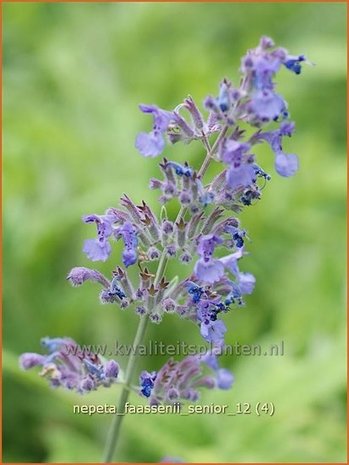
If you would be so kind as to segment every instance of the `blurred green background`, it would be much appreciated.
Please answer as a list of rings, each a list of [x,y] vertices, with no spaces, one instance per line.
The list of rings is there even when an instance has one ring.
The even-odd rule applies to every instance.
[[[138,103],[155,103],[170,110],[189,93],[200,103],[207,94],[216,94],[219,80],[226,75],[237,82],[240,57],[265,34],[295,54],[305,53],[316,66],[306,67],[300,77],[283,70],[278,79],[279,90],[286,98],[298,130],[285,149],[300,155],[301,169],[295,178],[283,179],[273,174],[273,157],[267,148],[259,148],[259,161],[274,176],[259,203],[243,212],[242,220],[252,239],[242,267],[256,274],[257,285],[245,308],[226,315],[230,343],[285,343],[285,357],[226,357],[222,363],[233,370],[237,381],[231,391],[203,392],[202,403],[273,402],[277,410],[273,417],[199,415],[186,417],[168,416],[130,416],[125,419],[116,460],[155,462],[165,455],[180,456],[190,462],[328,462],[345,461],[345,205],[345,108],[346,42],[345,5],[340,3],[226,4],[83,4],[3,4],[4,218],[4,269],[3,362],[4,462],[99,462],[110,416],[89,417],[72,413],[73,403],[114,403],[119,388],[104,389],[83,398],[58,390],[53,392],[35,372],[23,373],[18,367],[17,356],[24,351],[40,351],[39,339],[43,336],[71,336],[80,343],[131,343],[138,320],[134,313],[99,304],[97,287],[89,284],[73,290],[64,279],[68,271],[75,265],[90,266],[81,250],[84,239],[93,236],[95,228],[81,224],[82,214],[99,213],[116,204],[121,194],[128,191],[137,202],[144,198],[158,210],[157,193],[147,190],[149,177],[157,174],[156,161],[143,159],[133,147],[136,132],[149,129],[152,122],[137,109]],[[151,326],[146,337],[172,343],[178,340],[202,343],[192,326],[171,314],[160,326]],[[166,155],[198,166],[204,154],[198,143],[165,149]],[[138,368],[158,369],[163,362],[162,358],[143,359]],[[108,263],[96,266],[108,274],[120,258],[118,247]],[[177,271],[172,263],[170,273]]]

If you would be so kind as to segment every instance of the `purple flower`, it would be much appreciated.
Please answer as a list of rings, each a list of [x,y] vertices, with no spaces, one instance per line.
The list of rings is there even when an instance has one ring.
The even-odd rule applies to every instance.
[[[141,387],[140,391],[142,395],[148,398],[151,396],[152,390],[154,386],[154,382],[156,378],[157,374],[156,372],[151,372],[143,371],[140,376],[140,387]]]
[[[220,159],[224,162],[230,165],[240,165],[242,158],[251,148],[250,144],[238,142],[237,140],[231,138],[229,139],[224,139],[221,145],[220,150]]]
[[[19,361],[22,368],[26,370],[38,366],[42,368],[39,374],[47,379],[52,387],[62,387],[69,390],[74,390],[81,394],[97,389],[100,386],[108,387],[116,380],[119,372],[119,366],[114,360],[110,360],[104,363],[99,359],[98,355],[81,349],[76,342],[69,338],[51,338],[45,337],[41,342],[49,354],[44,355],[33,353],[25,353],[21,355]]]
[[[205,108],[211,112],[210,119],[213,115],[213,121],[208,122],[208,126],[216,130],[220,127],[216,123],[222,120],[228,125],[234,125],[236,115],[234,114],[234,110],[238,101],[242,96],[241,92],[239,90],[232,87],[232,83],[228,79],[223,79],[219,87],[219,94],[217,98],[209,96],[205,99],[204,104]]]
[[[209,352],[203,356],[202,361],[214,371],[216,375],[216,386],[220,389],[226,390],[231,388],[234,381],[234,376],[229,370],[224,368],[220,368],[218,362],[217,357],[220,349],[216,349],[216,351]]]
[[[85,267],[74,267],[70,272],[67,277],[71,284],[76,287],[82,285],[84,282],[89,280],[94,282],[98,282],[104,286],[104,287],[108,287],[110,284],[108,280],[99,272]]]
[[[287,106],[285,101],[277,94],[271,91],[267,90],[262,90],[264,91],[259,91],[253,94],[251,100],[248,105],[248,111],[253,115],[253,119],[264,123],[270,121],[275,120],[282,114],[287,112]]]
[[[155,157],[161,154],[165,147],[165,141],[162,133],[158,130],[154,130],[149,133],[139,133],[136,139],[135,146],[142,155],[146,157]]]
[[[191,213],[195,213],[214,201],[214,194],[206,190],[196,172],[191,168],[186,161],[182,166],[182,164],[164,159],[163,163],[160,163],[160,168],[164,175],[164,180],[162,181],[156,179],[152,179],[151,186],[152,189],[161,189],[163,194],[159,199],[160,202],[164,204],[174,198],[178,199],[183,206],[186,206]]]
[[[235,274],[238,272],[237,262],[243,255],[243,250],[244,249],[240,248],[235,252],[219,259],[220,261],[224,266],[226,268],[230,271]]]
[[[74,340],[70,338],[64,337],[53,338],[47,337],[43,337],[40,342],[42,346],[43,347],[51,354],[61,350],[63,349],[66,350],[70,350],[69,348],[77,346]]]
[[[111,247],[109,242],[101,242],[97,239],[87,239],[84,244],[83,250],[87,256],[91,261],[106,261],[111,253]]]
[[[150,188],[160,190],[161,213],[158,217],[145,202],[137,206],[125,193],[121,199],[121,209],[109,209],[102,215],[90,215],[83,218],[86,223],[96,223],[97,239],[87,239],[83,249],[91,260],[106,260],[111,252],[110,238],[122,239],[124,243],[122,258],[125,268],[138,263],[139,269],[138,281],[134,286],[126,271],[117,266],[110,281],[97,271],[83,267],[73,268],[67,278],[74,286],[79,286],[88,280],[102,284],[100,299],[102,303],[117,303],[122,309],[134,304],[137,314],[156,323],[160,322],[164,313],[172,312],[195,323],[204,339],[213,349],[203,356],[192,355],[179,361],[168,360],[158,372],[141,372],[139,394],[149,399],[150,405],[198,400],[201,388],[229,389],[235,381],[230,371],[219,366],[217,357],[222,353],[227,328],[220,317],[230,310],[231,305],[244,305],[243,298],[253,292],[256,280],[252,274],[240,271],[238,261],[244,255],[245,233],[237,219],[227,215],[228,211],[239,212],[259,198],[269,176],[256,162],[252,147],[260,141],[267,141],[275,155],[275,169],[281,176],[292,176],[298,168],[297,155],[284,153],[282,146],[283,137],[293,134],[294,124],[288,120],[287,102],[276,92],[274,78],[282,66],[299,75],[305,56],[290,56],[286,50],[276,47],[270,38],[262,37],[258,46],[247,53],[241,64],[242,77],[239,88],[234,88],[230,80],[224,79],[220,84],[218,97],[208,97],[203,105],[210,111],[206,122],[191,96],[187,98],[171,112],[163,110],[154,105],[140,105],[141,112],[152,115],[154,125],[149,133],[142,132],[136,137],[135,146],[144,157],[155,157],[165,149],[165,134],[171,143],[200,140],[208,153],[201,168],[198,172],[186,162],[169,161],[165,157],[160,164],[162,179],[151,179]],[[42,345],[47,349],[48,355],[29,353],[21,355],[20,361],[22,368],[42,367],[41,375],[46,377],[54,387],[61,386],[81,393],[88,392],[115,382],[119,375],[119,366],[114,360],[104,361],[96,355],[80,349],[73,340],[66,338],[43,338]],[[178,262],[188,263],[196,252],[199,256],[192,273],[181,281],[176,277],[171,280],[165,269],[168,258],[177,258]],[[212,159],[226,164],[211,182],[206,182],[207,161]],[[175,198],[182,207],[176,218],[171,207],[167,210],[164,204]],[[217,258],[214,251],[220,246],[228,250],[225,257]],[[272,120],[278,129],[263,132],[263,127]],[[213,141],[210,135],[218,130],[220,134]],[[250,137],[251,126],[259,129]],[[145,264],[152,260],[149,269]],[[188,114],[182,116],[182,109]]]
[[[223,345],[224,341],[224,335],[227,330],[223,321],[217,319],[217,315],[226,308],[220,301],[220,297],[218,296],[210,299],[206,292],[205,298],[200,299],[200,300],[197,304],[197,309],[196,318],[200,325],[200,332],[203,338],[215,346],[219,347]]]
[[[114,275],[113,279],[112,280],[108,289],[107,294],[112,297],[113,296],[115,296],[122,300],[127,297],[123,289],[120,285],[120,279],[118,275]]]
[[[282,143],[282,139],[286,136],[291,137],[294,131],[295,127],[294,123],[290,121],[283,121],[277,130],[273,131],[260,132],[251,137],[251,141],[258,142],[264,140],[270,145],[275,155],[275,168],[278,174],[282,176],[287,177],[294,175],[297,172],[299,163],[297,155],[293,154],[287,154],[283,152]]]
[[[230,92],[231,88],[231,83],[226,80],[223,80],[220,86],[220,90],[219,95],[217,101],[219,107],[222,112],[225,113],[228,111],[232,103],[231,94]]]
[[[242,88],[248,95],[249,101],[241,107],[247,110],[247,120],[252,124],[259,126],[272,120],[276,120],[281,116],[287,116],[287,105],[283,98],[274,92],[275,85],[273,79],[276,74],[282,65],[297,74],[301,71],[301,62],[305,61],[304,55],[294,56],[289,55],[285,49],[279,48],[274,49],[273,41],[267,37],[263,37],[260,42],[257,48],[249,50],[247,54],[242,60],[241,70],[243,74],[243,81]]]
[[[294,56],[288,55],[284,61],[283,63],[286,68],[298,75],[301,73],[301,64],[299,63],[306,61],[306,59],[304,55]]]
[[[246,234],[246,231],[244,230],[239,229],[238,227],[234,226],[228,224],[225,228],[225,232],[226,232],[232,235],[231,236],[234,242],[235,246],[239,249],[243,247],[244,245],[244,238]]]
[[[105,376],[108,378],[117,378],[119,373],[119,366],[117,362],[113,360],[108,360],[110,361],[106,362],[104,369],[105,373]]]
[[[234,190],[240,187],[248,187],[256,181],[256,174],[253,162],[253,156],[248,154],[251,147],[250,143],[242,143],[232,138],[224,139],[220,148],[220,156],[221,160],[229,165],[229,167],[226,173],[226,182],[230,189]]]
[[[100,215],[93,214],[83,217],[83,221],[86,223],[95,223],[97,228],[97,239],[89,239],[85,241],[83,249],[89,259],[93,261],[106,261],[109,256],[111,252],[111,247],[109,242],[109,238],[112,234],[112,224],[116,221],[116,217],[112,214]]]
[[[222,240],[217,235],[209,234],[201,237],[197,249],[199,256],[200,254],[200,259],[196,263],[194,270],[194,273],[199,280],[209,283],[213,283],[219,280],[223,276],[224,272],[224,268],[219,260],[212,258],[216,245],[221,244]]]
[[[293,176],[298,170],[299,164],[297,155],[293,154],[278,153],[275,158],[275,168],[278,174],[285,177]]]
[[[202,281],[208,283],[213,283],[219,280],[224,274],[224,267],[220,261],[216,259],[211,259],[206,262],[201,259],[196,262],[194,269],[194,272],[197,278]]]
[[[195,304],[199,302],[203,293],[204,293],[203,288],[199,286],[193,282],[191,281],[189,281],[185,283],[185,286],[192,300]]]
[[[224,343],[224,334],[226,333],[227,329],[223,321],[221,320],[210,321],[212,320],[206,320],[201,323],[201,328],[200,332],[203,338],[208,342],[209,342],[215,346],[222,346]]]
[[[245,163],[236,168],[232,166],[228,170],[226,174],[226,178],[227,184],[231,189],[235,189],[239,187],[246,187],[250,186],[254,182],[256,178],[255,169],[251,163]]]
[[[291,121],[284,121],[280,124],[279,128],[273,131],[258,132],[254,135],[253,135],[251,139],[254,143],[265,140],[271,147],[275,154],[282,152],[282,138],[286,136],[291,137],[294,132],[295,128],[295,124]]]
[[[240,291],[242,295],[246,294],[250,294],[253,292],[255,285],[256,280],[254,276],[250,273],[245,273],[241,272],[239,273],[238,274],[238,283]]]
[[[193,173],[192,169],[186,164],[187,165],[183,166],[178,163],[169,161],[168,163],[167,161],[167,166],[173,168],[176,174],[176,175],[181,176],[191,177]]]
[[[274,47],[273,41],[266,37],[262,37],[260,41],[259,46],[254,49],[249,50],[247,54],[243,57],[242,62],[241,70],[245,76],[245,84],[247,87],[261,90],[273,89],[274,85],[272,80],[274,76],[279,70],[286,57],[286,51],[280,48],[274,50],[270,50]]]
[[[134,227],[128,220],[120,227],[116,231],[116,237],[122,237],[125,245],[125,248],[122,255],[123,262],[126,267],[133,265],[137,262],[137,250],[138,242],[136,229]]]
[[[153,114],[153,130],[149,133],[139,133],[136,139],[135,146],[142,155],[146,157],[155,157],[161,154],[165,146],[164,133],[166,132],[172,116],[172,113],[161,109],[154,105],[140,105],[141,112]]]
[[[213,369],[211,365],[206,362],[206,358],[210,355],[206,354],[203,356],[195,355],[186,357],[182,360],[177,362],[172,359],[168,360],[162,368],[157,372],[142,372],[140,378],[140,391],[142,395],[149,398],[150,404],[154,405],[158,405],[162,403],[171,403],[186,400],[194,402],[199,399],[199,388],[204,387],[211,389],[216,386],[227,390],[228,382],[228,373],[218,373],[218,367]],[[213,370],[213,374],[205,375],[205,367]]]
[[[201,257],[205,262],[207,262],[211,259],[215,249],[215,247],[223,242],[221,238],[215,235],[211,234],[203,236],[202,236],[199,241],[197,251]]]
[[[42,365],[45,360],[45,356],[35,353],[25,353],[20,356],[19,362],[21,367],[25,370],[27,370],[35,366]]]
[[[232,374],[229,370],[222,368],[217,370],[217,387],[224,390],[230,389],[234,381],[234,378]]]
[[[240,272],[238,265],[238,260],[242,257],[244,252],[242,247],[234,253],[220,259],[221,262],[228,271],[234,276],[235,280],[234,282],[231,282],[232,286],[230,291],[225,300],[225,304],[228,305],[236,301],[240,305],[244,304],[241,296],[252,293],[254,289],[256,280],[254,276],[250,273]]]

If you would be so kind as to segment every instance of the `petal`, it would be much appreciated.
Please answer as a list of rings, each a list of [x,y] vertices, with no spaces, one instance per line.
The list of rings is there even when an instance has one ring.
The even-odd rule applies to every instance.
[[[85,241],[84,245],[83,250],[87,256],[91,261],[106,261],[108,258],[111,252],[111,247],[109,243],[109,242],[100,243],[98,240],[94,239],[89,239]]]
[[[196,263],[195,267],[194,272],[197,278],[207,283],[213,283],[220,280],[220,279],[224,274],[224,265],[218,260],[214,259],[207,263],[200,260]]]
[[[260,119],[265,120],[272,120],[278,117],[282,112],[286,110],[286,105],[283,99],[278,95],[270,91],[266,91],[262,92],[258,92],[253,98],[250,104],[251,109],[254,114]]]
[[[174,116],[171,112],[164,110],[161,109],[155,105],[146,105],[142,104],[138,106],[142,112],[152,114],[154,121],[154,125],[156,129],[162,132],[166,131],[171,119]]]
[[[297,171],[299,166],[298,157],[294,154],[290,154],[278,153],[275,159],[275,168],[278,174],[285,177],[293,176]]]
[[[234,378],[232,374],[229,370],[222,368],[217,371],[217,384],[218,388],[226,390],[226,389],[230,389],[234,381]]]
[[[128,267],[136,263],[137,261],[137,254],[135,250],[133,249],[126,249],[123,251],[122,258],[123,262],[126,267]]]
[[[250,294],[253,292],[255,285],[256,280],[254,276],[250,273],[239,273],[238,277],[239,285],[240,290],[241,294]]]
[[[226,177],[227,183],[230,188],[234,189],[241,186],[246,187],[252,184],[255,177],[255,172],[252,164],[244,164],[237,168],[231,167],[227,172]]]
[[[221,346],[224,342],[224,335],[227,330],[225,325],[222,320],[216,320],[208,324],[202,323],[201,324],[200,332],[203,338],[208,342],[219,345]]]
[[[110,283],[102,274],[95,270],[90,269],[85,267],[73,267],[67,277],[67,280],[69,280],[73,286],[81,286],[84,282],[89,280],[101,283],[103,286],[108,287]]]
[[[106,362],[104,369],[105,373],[105,376],[108,378],[117,378],[120,370],[118,363],[113,360],[108,360],[110,361]]]
[[[158,108],[157,107],[156,105],[146,104],[140,104],[139,107],[140,110],[145,113],[152,113],[156,112]]]
[[[165,142],[163,136],[158,132],[153,131],[148,134],[143,132],[138,134],[136,139],[135,146],[142,155],[146,157],[155,157],[161,154],[165,146]]]
[[[226,268],[234,274],[238,273],[237,261],[243,256],[243,249],[241,248],[235,252],[219,259],[220,261],[224,266]]]
[[[208,352],[208,353],[203,356],[202,358],[202,362],[206,364],[209,367],[216,371],[219,367],[216,355]]]
[[[45,361],[45,357],[39,354],[35,353],[25,353],[20,356],[19,361],[20,367],[25,370],[29,369],[35,366],[42,365],[43,365]]]

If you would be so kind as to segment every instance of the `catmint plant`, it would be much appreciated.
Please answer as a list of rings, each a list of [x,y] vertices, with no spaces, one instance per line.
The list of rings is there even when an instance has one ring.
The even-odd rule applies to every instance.
[[[277,93],[274,78],[282,68],[298,76],[306,59],[303,55],[291,56],[284,48],[276,48],[270,38],[262,37],[257,47],[248,51],[241,61],[241,80],[237,86],[227,79],[222,79],[216,96],[207,96],[202,112],[190,95],[171,112],[152,105],[140,104],[140,110],[149,118],[150,131],[138,134],[134,145],[143,157],[154,158],[160,156],[168,144],[197,142],[202,144],[206,153],[199,169],[188,161],[182,164],[170,159],[168,153],[159,163],[160,176],[150,179],[150,188],[158,191],[160,208],[153,209],[144,201],[138,204],[124,193],[118,206],[109,208],[104,213],[84,215],[83,220],[91,229],[91,238],[84,242],[83,251],[92,262],[105,261],[110,257],[113,243],[120,240],[123,244],[121,263],[111,265],[110,275],[106,276],[92,268],[74,267],[66,277],[73,286],[80,286],[89,280],[98,286],[100,303],[115,305],[121,309],[132,308],[139,316],[139,323],[133,344],[135,349],[142,343],[148,323],[159,324],[168,312],[194,323],[193,331],[200,333],[207,346],[207,353],[188,356],[180,360],[169,359],[158,371],[141,371],[137,387],[132,385],[137,350],[133,350],[123,371],[115,360],[105,360],[99,355],[80,350],[76,342],[68,338],[42,338],[42,344],[47,354],[26,353],[21,356],[20,363],[25,370],[37,366],[41,368],[40,375],[47,379],[51,387],[60,387],[84,394],[100,388],[120,384],[122,389],[117,410],[122,413],[131,391],[155,406],[166,403],[198,401],[202,389],[230,389],[234,380],[233,375],[219,364],[219,356],[223,353],[227,328],[221,317],[236,307],[244,306],[247,295],[253,292],[256,280],[252,274],[240,271],[240,262],[246,254],[248,235],[237,216],[241,211],[254,205],[261,197],[263,189],[272,177],[260,166],[255,154],[260,143],[268,144],[274,157],[275,172],[289,178],[299,169],[297,155],[283,151],[283,139],[293,134],[296,125],[289,119],[288,105],[282,96]],[[108,435],[104,460],[112,462],[123,416],[115,416]],[[165,271],[170,260],[187,266],[187,278],[180,280]],[[205,179],[205,174],[212,161],[221,168],[213,179]],[[173,218],[168,215],[166,205],[170,200],[178,202],[178,214]],[[130,279],[129,270],[132,266],[139,270],[137,280]]]

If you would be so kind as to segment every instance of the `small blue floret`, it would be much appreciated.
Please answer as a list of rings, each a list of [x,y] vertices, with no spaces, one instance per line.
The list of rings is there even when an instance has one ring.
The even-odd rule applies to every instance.
[[[284,62],[285,67],[293,72],[298,75],[301,73],[301,62],[305,61],[305,57],[302,55],[299,56],[288,60]]]
[[[141,387],[142,387],[141,392],[145,397],[150,397],[152,389],[154,386],[154,384],[152,380],[148,378],[147,378],[143,380]]]

